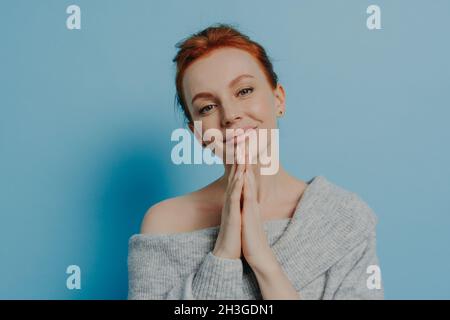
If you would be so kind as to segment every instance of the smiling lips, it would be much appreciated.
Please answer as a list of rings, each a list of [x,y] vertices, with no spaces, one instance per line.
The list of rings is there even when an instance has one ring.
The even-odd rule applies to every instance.
[[[249,131],[253,129],[256,129],[257,127],[255,127],[249,126],[241,128],[236,128],[232,130],[232,134],[225,139],[224,138],[224,143],[228,143],[235,142],[242,136],[244,135]],[[236,130],[238,129],[243,129],[241,130]]]

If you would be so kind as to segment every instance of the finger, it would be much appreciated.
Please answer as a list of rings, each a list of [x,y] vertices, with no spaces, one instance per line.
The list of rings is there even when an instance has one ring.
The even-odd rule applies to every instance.
[[[250,165],[248,165],[248,169],[245,174],[244,195],[244,203],[243,210],[251,219],[257,217],[253,213],[261,211],[255,209],[259,204],[257,199],[257,195],[256,182],[253,171]]]
[[[252,191],[256,191],[254,189],[254,173],[252,169],[252,167],[251,169],[249,165],[248,172],[249,187]]]
[[[250,170],[249,163],[247,160],[245,163],[245,171],[248,172],[246,171]]]
[[[255,207],[254,196],[250,189],[249,173],[250,172],[246,171],[244,179],[244,187],[243,185],[244,193],[244,201],[243,205],[241,222],[242,226],[241,228],[244,228],[247,239],[257,239],[257,230],[259,222],[255,214]]]
[[[236,164],[233,162],[231,166],[231,168],[228,178],[228,183],[230,184],[233,180],[235,175],[236,169]]]
[[[237,152],[233,152],[233,156],[231,169],[228,178],[229,185],[231,184],[235,176],[237,169],[238,165],[237,167],[238,160],[237,162],[238,157],[238,153]],[[227,158],[226,154],[225,156],[224,155],[225,159]]]
[[[237,173],[237,171],[240,167],[239,165],[243,163],[243,159],[242,148],[238,146],[237,145],[235,149],[233,149],[233,164],[235,164],[235,173]]]
[[[253,170],[250,170],[249,181],[250,179],[250,187],[252,191],[253,195],[254,193],[254,198],[255,202],[259,202],[257,200],[257,196],[256,179],[255,174]]]
[[[237,161],[234,165],[235,169],[235,173],[233,179],[233,185],[232,189],[233,191],[236,187],[236,183],[237,184],[241,181],[239,180],[243,180],[243,178],[244,166],[238,162]]]
[[[239,161],[234,161],[233,164],[232,170],[234,170],[233,175],[230,179],[229,186],[230,197],[232,196],[238,198],[239,201],[242,191],[242,185],[238,186],[239,190],[234,190],[236,189],[236,185],[239,181],[241,178],[243,181],[244,165],[240,163],[242,159],[242,154],[240,149],[236,147],[235,158]]]
[[[244,176],[244,184],[243,188],[244,196],[244,206],[253,205],[255,198],[254,189],[252,188],[251,179],[250,174],[251,176],[251,169],[247,169],[245,172]]]
[[[233,181],[233,182],[230,194],[230,206],[234,213],[235,212],[239,212],[240,215],[240,202],[243,186],[244,181],[244,177],[243,174],[236,173],[236,175]]]
[[[243,178],[243,165],[237,164],[235,164],[235,173],[233,178],[233,182],[236,183],[238,182],[238,180]]]

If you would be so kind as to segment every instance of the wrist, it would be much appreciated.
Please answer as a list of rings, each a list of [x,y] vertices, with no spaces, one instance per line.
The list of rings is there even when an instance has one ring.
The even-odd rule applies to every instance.
[[[279,271],[281,267],[276,257],[272,251],[270,250],[261,258],[257,260],[260,262],[249,262],[249,264],[256,276],[263,277],[264,277],[275,272]]]
[[[212,254],[217,257],[225,259],[240,259],[240,257],[235,256],[237,255],[230,254],[220,249],[215,249],[217,248],[213,249]]]

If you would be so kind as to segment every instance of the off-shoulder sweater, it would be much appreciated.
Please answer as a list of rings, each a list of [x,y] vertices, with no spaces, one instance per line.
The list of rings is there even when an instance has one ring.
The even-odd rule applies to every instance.
[[[376,249],[376,230],[377,218],[369,205],[358,195],[330,181],[323,176],[319,175],[309,181],[291,218],[264,221],[264,226],[269,244],[283,270],[302,299],[384,299],[384,292]],[[129,284],[128,299],[223,299],[256,300],[263,299],[254,273],[243,257],[239,259],[228,259],[216,256],[212,253],[219,230],[219,225],[194,231],[171,234],[135,234],[130,237],[128,244],[128,278]]]

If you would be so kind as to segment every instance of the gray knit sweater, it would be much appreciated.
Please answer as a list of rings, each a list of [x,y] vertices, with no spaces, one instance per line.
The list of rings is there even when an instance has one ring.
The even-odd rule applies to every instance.
[[[384,299],[384,290],[379,277],[379,265],[376,253],[376,235],[375,230],[377,218],[372,210],[357,194],[347,190],[329,181],[323,176],[317,176],[309,181],[292,218],[265,221],[264,225],[270,245],[283,269],[302,299]],[[128,299],[234,299],[253,300],[262,298],[255,275],[244,258],[238,259],[228,259],[215,256],[212,252],[219,230],[217,226],[189,232],[173,234],[134,234],[129,240],[128,266],[129,280]]]

